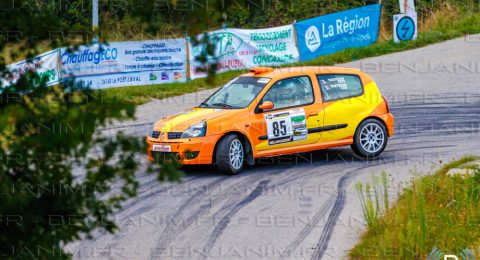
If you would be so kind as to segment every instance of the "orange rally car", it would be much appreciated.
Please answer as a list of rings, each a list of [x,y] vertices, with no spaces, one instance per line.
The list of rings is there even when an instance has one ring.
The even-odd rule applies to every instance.
[[[169,117],[163,118],[154,124],[153,129],[146,139],[148,146],[148,159],[153,160],[174,159],[184,165],[207,164],[216,164],[221,171],[230,174],[238,174],[246,164],[253,165],[258,158],[298,153],[341,146],[350,145],[357,155],[369,158],[377,156],[385,149],[388,138],[393,135],[394,116],[390,113],[387,101],[380,93],[375,83],[371,77],[357,69],[334,67],[300,67],[276,69],[265,67],[257,67],[227,83],[198,106]]]

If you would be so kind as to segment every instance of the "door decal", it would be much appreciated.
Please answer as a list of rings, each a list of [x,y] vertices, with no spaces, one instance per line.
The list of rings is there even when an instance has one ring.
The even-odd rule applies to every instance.
[[[265,115],[265,119],[267,127],[268,144],[273,145],[290,142],[303,140],[307,139],[308,132],[306,126],[306,118],[305,113],[303,108],[286,111],[269,114]]]

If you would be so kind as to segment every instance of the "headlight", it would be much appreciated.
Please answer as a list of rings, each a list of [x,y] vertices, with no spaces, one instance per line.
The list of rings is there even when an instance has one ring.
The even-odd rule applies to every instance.
[[[158,138],[160,133],[157,131],[151,130],[148,135],[150,137],[154,138]]]
[[[159,131],[154,131],[154,130],[156,127],[157,123],[155,123],[152,125],[152,129],[148,134],[149,136],[154,138],[158,138],[160,133]]]
[[[191,138],[202,137],[206,135],[206,122],[204,121],[200,123],[192,126],[185,130],[182,134],[180,138]]]

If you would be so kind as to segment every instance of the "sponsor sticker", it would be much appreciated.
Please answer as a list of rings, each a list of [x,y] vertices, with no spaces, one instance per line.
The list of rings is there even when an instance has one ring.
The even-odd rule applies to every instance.
[[[346,82],[345,77],[339,76],[335,76],[337,77],[332,77],[327,79],[327,80],[322,79],[321,82],[321,86],[326,90],[335,89],[348,90],[348,88]]]
[[[268,144],[273,145],[295,141],[306,140],[308,133],[306,126],[306,117],[303,108],[292,110],[269,114],[265,115],[265,118],[267,126]]]
[[[262,84],[266,84],[270,82],[272,80],[269,78],[260,78],[257,82]]]

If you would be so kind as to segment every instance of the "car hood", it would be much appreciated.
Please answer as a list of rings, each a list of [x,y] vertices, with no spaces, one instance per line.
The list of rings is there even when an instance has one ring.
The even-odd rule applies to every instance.
[[[175,115],[169,117],[163,118],[156,123],[154,129],[155,131],[168,132],[183,132],[189,127],[198,123],[222,116],[233,112],[233,110],[229,109],[198,108],[193,108],[188,110],[183,111]]]

